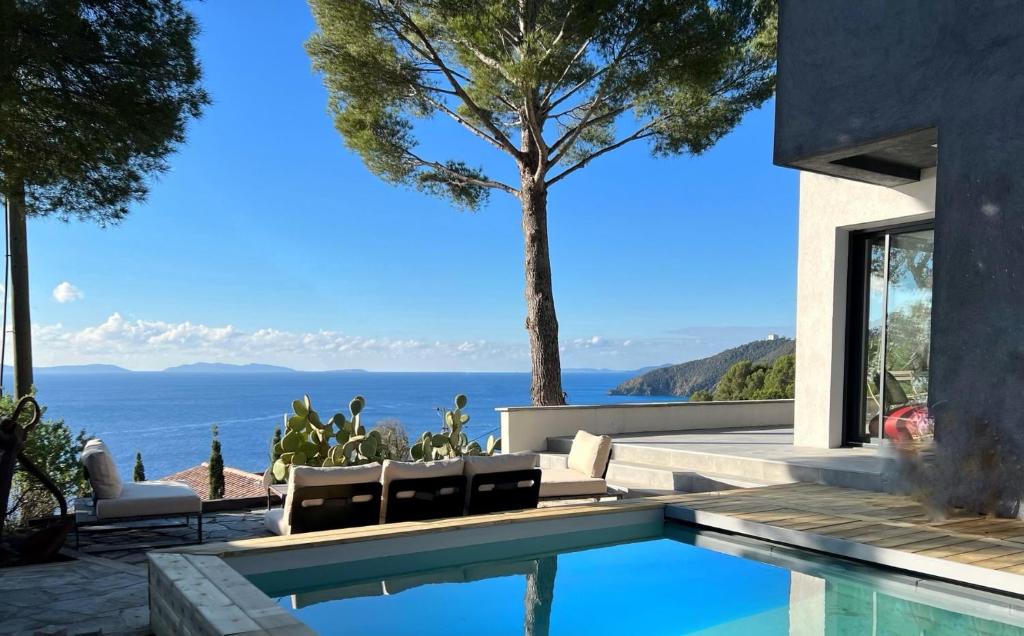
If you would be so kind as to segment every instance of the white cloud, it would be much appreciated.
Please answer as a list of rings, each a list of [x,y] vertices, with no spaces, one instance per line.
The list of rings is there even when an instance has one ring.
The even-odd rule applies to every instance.
[[[33,326],[34,355],[39,365],[98,363],[109,363],[146,371],[195,361],[278,364],[305,370],[360,368],[378,370],[440,371],[449,370],[488,371],[529,370],[529,349],[525,334],[520,342],[505,342],[482,339],[445,341],[433,339],[362,336],[331,330],[296,332],[269,327],[248,331],[229,324],[214,326],[199,323],[133,319],[116,312],[100,323],[73,330],[60,323]],[[728,329],[719,330],[715,343],[700,341],[688,333],[673,333],[660,337],[634,337],[622,339],[595,335],[561,340],[562,366],[630,369],[655,364],[678,362],[707,356],[750,339],[743,328],[734,333]]]
[[[66,280],[55,287],[52,292],[53,298],[59,303],[69,303],[83,298],[84,294],[81,290]]]

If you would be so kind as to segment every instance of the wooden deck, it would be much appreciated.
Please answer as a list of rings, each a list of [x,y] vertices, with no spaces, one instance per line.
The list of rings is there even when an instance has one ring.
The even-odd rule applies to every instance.
[[[957,514],[945,519],[931,519],[921,505],[907,497],[803,483],[796,483],[762,488],[680,496],[666,507],[666,516],[703,526],[746,535],[1018,595],[1024,595],[1024,521],[965,514]]]

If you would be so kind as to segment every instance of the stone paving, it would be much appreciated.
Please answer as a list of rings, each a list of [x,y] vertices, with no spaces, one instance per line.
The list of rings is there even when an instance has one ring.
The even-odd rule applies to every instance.
[[[144,526],[131,531],[103,532],[82,531],[80,548],[75,549],[73,535],[63,553],[73,560],[43,565],[0,569],[0,634],[147,634],[149,621],[146,552],[154,547],[195,542],[195,527],[155,528]],[[263,509],[253,511],[211,513],[204,515],[204,542],[216,542],[268,535],[263,526]]]

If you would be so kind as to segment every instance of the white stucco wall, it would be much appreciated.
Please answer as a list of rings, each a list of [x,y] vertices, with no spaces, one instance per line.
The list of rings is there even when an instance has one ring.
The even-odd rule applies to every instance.
[[[551,437],[572,436],[580,429],[595,434],[619,434],[693,430],[791,426],[793,422],[793,400],[753,400],[728,402],[639,403],[540,407],[513,407],[499,408],[501,427],[502,453],[547,450],[547,439]]]
[[[925,171],[920,182],[894,188],[866,184],[807,172],[800,174],[798,272],[796,336],[797,342],[794,436],[794,445],[826,448],[842,446],[843,440],[843,401],[846,315],[849,232],[929,219],[935,215],[935,169]]]

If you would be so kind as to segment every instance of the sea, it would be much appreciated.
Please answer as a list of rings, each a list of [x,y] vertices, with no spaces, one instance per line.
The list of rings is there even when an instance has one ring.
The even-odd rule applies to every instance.
[[[348,404],[355,395],[363,395],[367,403],[361,419],[367,429],[380,420],[392,419],[401,422],[413,440],[426,430],[440,430],[441,420],[437,408],[452,408],[455,394],[464,393],[470,399],[464,411],[471,416],[467,431],[471,439],[500,434],[497,407],[529,405],[529,373],[474,373],[346,372],[221,372],[187,373],[163,372],[37,374],[36,381],[39,401],[46,409],[46,418],[63,418],[74,432],[84,428],[90,436],[100,437],[108,444],[123,477],[131,475],[136,452],[142,453],[147,479],[157,479],[209,459],[212,425],[218,426],[225,465],[261,472],[267,467],[273,430],[291,410],[291,402],[307,393],[324,421],[337,412],[348,414]],[[651,401],[649,396],[611,396],[608,391],[635,372],[564,372],[563,386],[570,404],[600,404]],[[684,398],[652,398],[661,401]]]

